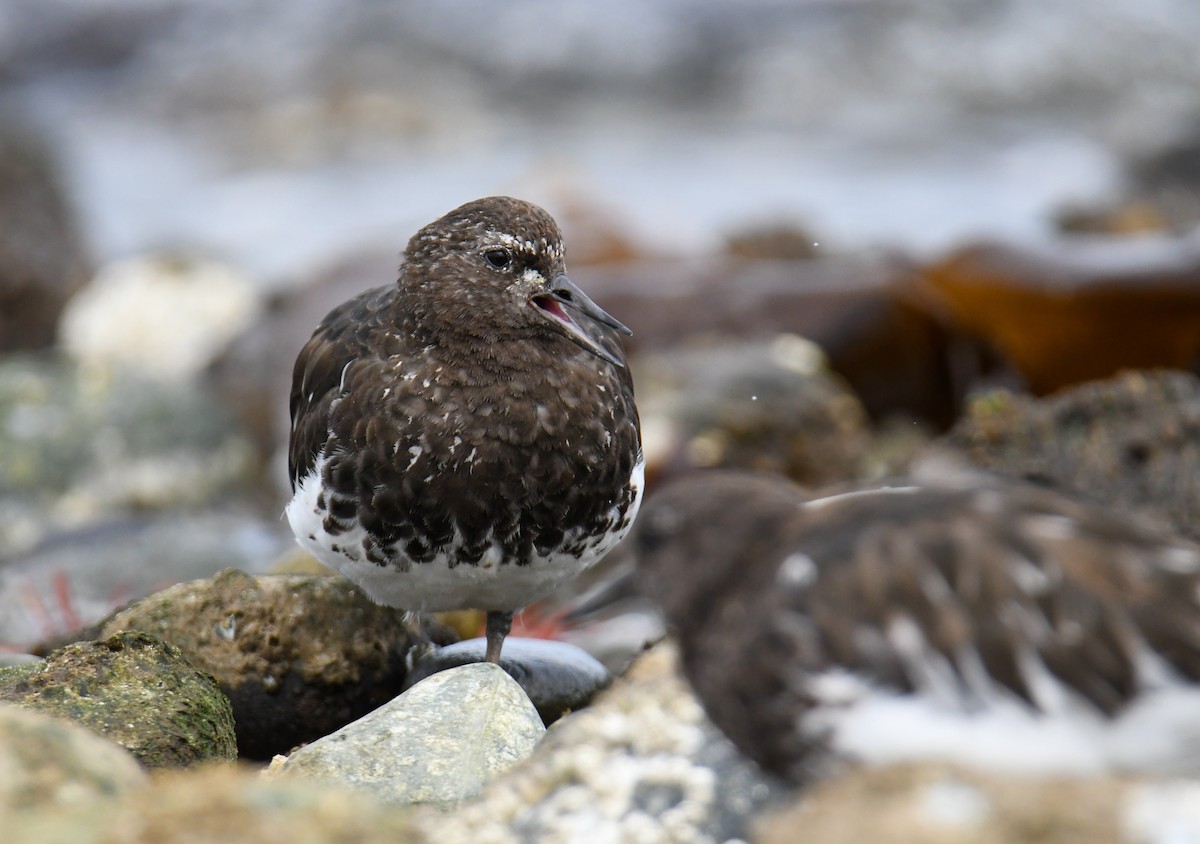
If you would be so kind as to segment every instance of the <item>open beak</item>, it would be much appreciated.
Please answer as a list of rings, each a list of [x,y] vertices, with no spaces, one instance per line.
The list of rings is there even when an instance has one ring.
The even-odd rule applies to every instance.
[[[546,292],[533,296],[529,301],[549,318],[556,320],[574,342],[587,351],[616,366],[624,366],[619,344],[604,341],[610,339],[597,329],[597,325],[602,325],[629,336],[632,331],[595,304],[563,273],[554,278]]]

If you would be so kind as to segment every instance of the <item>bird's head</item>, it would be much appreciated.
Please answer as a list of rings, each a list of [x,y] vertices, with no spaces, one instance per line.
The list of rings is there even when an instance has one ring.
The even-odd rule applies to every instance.
[[[623,367],[622,348],[613,331],[628,335],[632,332],[588,298],[567,276],[561,232],[552,217],[537,205],[508,197],[490,197],[467,203],[419,230],[408,243],[400,284],[422,293],[413,297],[416,320],[476,337],[486,343],[503,343],[517,337],[564,337],[603,361]]]

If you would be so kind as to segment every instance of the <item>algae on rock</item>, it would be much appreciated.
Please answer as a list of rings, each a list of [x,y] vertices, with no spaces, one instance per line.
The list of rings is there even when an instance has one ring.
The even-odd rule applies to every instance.
[[[76,643],[53,652],[42,662],[0,670],[0,699],[75,721],[126,748],[146,767],[181,766],[207,760],[234,760],[237,754],[231,703],[210,675],[197,669],[186,660],[179,649],[142,632],[123,632],[99,642]]]

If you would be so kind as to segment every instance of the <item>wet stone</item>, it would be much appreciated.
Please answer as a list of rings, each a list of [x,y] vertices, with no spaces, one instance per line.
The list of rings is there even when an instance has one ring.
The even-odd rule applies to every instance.
[[[102,641],[78,643],[51,653],[44,661],[0,670],[0,699],[56,716],[73,720],[127,749],[139,762],[148,767],[182,766],[208,760],[231,760],[237,756],[230,703],[211,676],[193,667],[176,648],[142,632],[119,633]]]
[[[612,679],[607,669],[587,652],[571,644],[541,639],[508,637],[502,650],[501,667],[517,682],[534,704],[543,721],[547,726],[569,712],[585,707],[597,693],[608,685]],[[406,682],[406,689],[438,672],[464,665],[483,662],[486,648],[486,639],[474,638],[431,651],[415,664]]]
[[[406,673],[408,650],[432,637],[447,642],[446,631],[405,622],[405,612],[375,604],[347,580],[333,576],[267,575],[256,577],[228,569],[209,579],[180,584],[154,594],[115,615],[102,626],[105,636],[119,630],[145,630],[179,647],[192,663],[211,673],[232,701],[241,757],[263,760],[330,733],[400,694]]]

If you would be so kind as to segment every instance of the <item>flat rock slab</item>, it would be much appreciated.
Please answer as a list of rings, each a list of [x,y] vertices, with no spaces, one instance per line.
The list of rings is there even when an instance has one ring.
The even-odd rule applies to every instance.
[[[610,684],[612,677],[602,664],[581,648],[562,642],[540,639],[510,637],[505,641],[500,665],[521,687],[537,709],[544,723],[548,725],[564,715],[587,705],[595,694]],[[476,638],[446,646],[430,652],[414,665],[406,681],[406,687],[411,687],[426,678],[447,669],[484,661],[486,646],[485,638]]]
[[[270,769],[276,776],[297,775],[339,783],[364,790],[389,803],[423,803],[449,807],[480,791],[489,780],[529,756],[545,731],[541,719],[521,687],[497,665],[481,663],[450,669],[433,675],[389,703],[332,734],[275,761]]]

